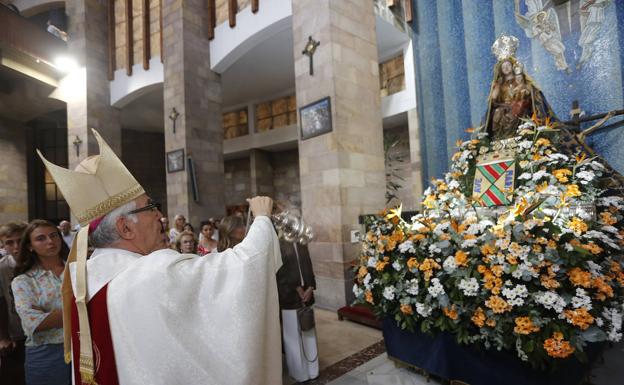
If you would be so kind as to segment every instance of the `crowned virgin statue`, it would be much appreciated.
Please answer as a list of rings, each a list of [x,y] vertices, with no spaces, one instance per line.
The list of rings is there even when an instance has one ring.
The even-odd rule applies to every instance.
[[[514,56],[519,43],[517,38],[512,36],[501,36],[492,47],[492,51],[498,60],[494,68],[494,75],[488,99],[488,108],[485,120],[485,127],[491,140],[500,140],[510,138],[515,135],[522,118],[531,118],[534,114],[539,120],[549,117],[552,122],[557,120],[553,112],[547,103],[542,93],[531,78],[525,73],[524,66]]]

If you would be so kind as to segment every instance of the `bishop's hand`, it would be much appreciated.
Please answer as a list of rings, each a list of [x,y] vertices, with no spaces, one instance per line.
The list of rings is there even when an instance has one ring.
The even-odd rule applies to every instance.
[[[255,217],[262,216],[266,216],[270,217],[272,212],[273,205],[273,201],[271,198],[264,196],[258,196],[246,200],[249,204],[251,212]]]

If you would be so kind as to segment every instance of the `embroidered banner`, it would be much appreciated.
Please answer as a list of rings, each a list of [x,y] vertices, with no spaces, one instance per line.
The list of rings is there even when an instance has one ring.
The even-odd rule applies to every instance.
[[[505,205],[509,205],[514,188],[515,160],[507,154],[493,154],[483,158],[477,165],[475,174],[472,198],[482,206],[488,207]],[[499,159],[504,156],[505,159]]]

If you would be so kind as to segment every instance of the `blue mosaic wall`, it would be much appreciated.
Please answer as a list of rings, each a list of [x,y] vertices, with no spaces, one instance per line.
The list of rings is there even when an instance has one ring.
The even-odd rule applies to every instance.
[[[572,0],[556,8],[558,16],[569,72],[558,70],[552,55],[545,50],[537,39],[528,38],[516,20],[514,0],[414,0],[414,13],[413,32],[417,90],[423,160],[423,177],[426,182],[432,177],[440,177],[448,168],[448,160],[455,151],[455,141],[468,138],[465,128],[479,125],[487,107],[486,101],[496,60],[491,53],[490,46],[500,34],[515,35],[521,41],[516,57],[525,65],[526,71],[542,90],[560,120],[569,120],[572,100],[578,100],[583,111],[588,115],[624,108],[624,0],[611,1],[604,9],[604,22],[600,28],[593,56],[582,67],[576,68],[582,51],[579,41],[581,34],[579,8],[586,0]],[[624,127],[598,133],[590,139],[590,145],[619,172],[624,173]],[[526,14],[528,10],[524,0],[519,0],[520,14]]]

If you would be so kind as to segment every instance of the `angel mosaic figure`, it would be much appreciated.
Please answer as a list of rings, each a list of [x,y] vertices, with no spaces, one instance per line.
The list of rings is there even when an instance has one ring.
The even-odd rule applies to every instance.
[[[555,63],[558,70],[569,71],[569,67],[564,55],[565,47],[562,41],[558,17],[555,10],[552,8],[545,10],[542,0],[524,0],[529,10],[523,16],[520,12],[520,7],[519,0],[515,0],[515,15],[517,23],[523,28],[527,37],[532,38],[537,38],[542,46],[554,57]]]
[[[582,49],[582,54],[577,65],[578,69],[588,60],[589,60],[594,50],[594,42],[597,40],[600,29],[605,19],[605,9],[613,0],[583,0],[580,5],[580,11],[581,33],[578,44]]]

